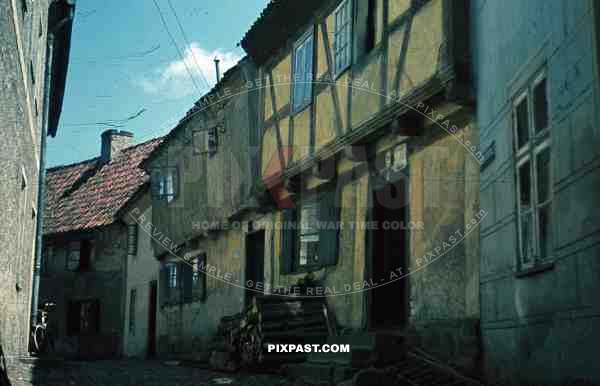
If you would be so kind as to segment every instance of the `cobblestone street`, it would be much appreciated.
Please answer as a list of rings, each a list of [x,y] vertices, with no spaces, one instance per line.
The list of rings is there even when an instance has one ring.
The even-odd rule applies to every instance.
[[[97,386],[108,385],[114,386],[121,385],[177,385],[181,386],[188,385],[277,386],[299,385],[293,381],[276,375],[236,373],[238,374],[217,373],[206,369],[183,365],[169,365],[162,361],[151,361],[133,360],[111,361],[100,361],[54,362],[50,363],[22,364],[17,368],[11,367],[9,375],[12,381],[11,386],[19,386],[42,385],[46,386],[71,385],[93,385]]]

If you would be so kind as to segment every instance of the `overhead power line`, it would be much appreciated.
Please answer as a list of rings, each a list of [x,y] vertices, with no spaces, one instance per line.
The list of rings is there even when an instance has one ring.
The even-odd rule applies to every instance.
[[[170,38],[173,45],[176,49],[178,54],[181,59],[190,78],[199,95],[202,94],[200,89],[185,60],[185,58],[175,40],[165,20],[164,15],[157,2],[157,0],[153,0],[154,4],[156,8],[159,13],[160,18],[165,29]]]
[[[189,47],[192,57],[200,75],[205,84],[207,88],[210,88],[210,85],[201,68],[196,58],[196,56],[192,49],[192,47],[189,40],[176,11],[172,4],[171,0],[167,0],[169,6],[174,16],[179,27],[181,33],[187,46]]]

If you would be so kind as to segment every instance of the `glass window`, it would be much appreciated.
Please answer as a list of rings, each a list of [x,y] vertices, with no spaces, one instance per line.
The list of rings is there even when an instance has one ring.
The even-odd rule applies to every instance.
[[[516,123],[517,149],[521,149],[529,140],[529,132],[528,103],[528,98],[526,97],[520,101],[516,107],[515,119]]]
[[[345,0],[336,10],[334,13],[335,26],[334,37],[334,63],[335,75],[337,76],[349,66],[351,61],[351,25],[352,17],[351,0]]]
[[[71,271],[75,271],[79,269],[80,257],[80,241],[69,242],[67,250],[67,255],[66,268]]]
[[[167,266],[168,271],[168,288],[177,288],[177,279],[178,281],[177,272],[177,265],[173,263],[172,263]]]
[[[521,266],[531,266],[552,255],[551,208],[552,190],[551,167],[551,141],[549,129],[549,111],[547,95],[547,82],[545,76],[538,76],[530,85],[514,106],[514,120],[515,146],[517,150],[516,162],[517,166],[516,171],[518,204],[519,253]]]
[[[313,78],[312,74],[313,68],[313,34],[312,31],[303,37],[296,46],[294,51],[293,96],[293,110],[296,112],[308,105],[312,102],[312,82]]]
[[[534,114],[535,130],[536,134],[548,127],[548,105],[546,89],[546,79],[544,78],[535,85],[533,93],[534,109]]]
[[[319,206],[317,201],[310,201],[302,204],[300,209],[299,230],[299,259],[298,264],[301,266],[309,264],[318,263],[319,228],[318,224],[319,214]]]

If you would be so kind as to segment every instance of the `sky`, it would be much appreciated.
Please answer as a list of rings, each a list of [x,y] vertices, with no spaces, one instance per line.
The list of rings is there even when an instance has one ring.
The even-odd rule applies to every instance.
[[[134,132],[133,143],[138,143],[168,133],[199,97],[208,91],[216,79],[213,58],[219,57],[222,74],[244,56],[244,51],[237,44],[269,1],[266,0],[77,0],[66,89],[58,132],[55,138],[48,137],[47,167],[73,163],[100,155],[100,134],[109,127]],[[161,15],[173,38],[166,31]]]

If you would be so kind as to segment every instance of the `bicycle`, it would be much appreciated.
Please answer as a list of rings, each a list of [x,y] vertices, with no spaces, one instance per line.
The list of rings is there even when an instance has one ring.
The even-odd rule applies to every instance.
[[[48,330],[48,318],[49,314],[56,305],[55,303],[51,302],[46,302],[38,309],[37,320],[37,324],[33,327],[32,332],[33,352],[37,354],[41,354],[46,352],[51,337]]]

